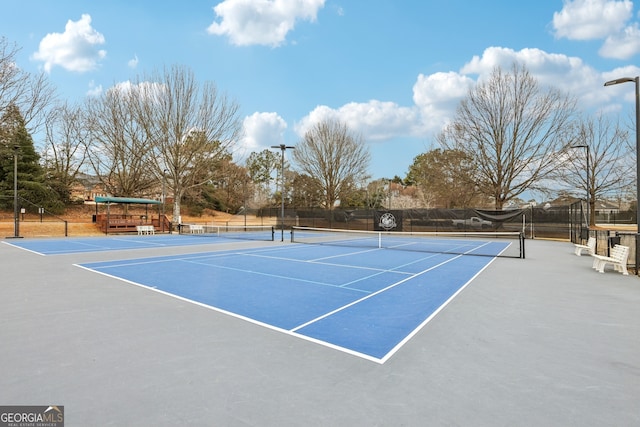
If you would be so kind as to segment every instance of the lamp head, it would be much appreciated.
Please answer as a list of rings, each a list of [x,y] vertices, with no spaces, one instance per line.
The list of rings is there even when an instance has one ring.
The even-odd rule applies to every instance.
[[[604,86],[610,86],[627,82],[637,82],[635,81],[639,78],[624,77],[623,78],[619,78],[614,80],[608,81],[604,83]]]

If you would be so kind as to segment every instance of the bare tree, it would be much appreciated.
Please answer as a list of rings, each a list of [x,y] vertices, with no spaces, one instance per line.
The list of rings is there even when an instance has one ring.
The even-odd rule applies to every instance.
[[[42,124],[46,117],[46,110],[54,100],[55,91],[44,73],[33,75],[22,70],[16,62],[16,56],[20,50],[15,44],[11,44],[6,38],[0,36],[0,111],[6,110],[10,105],[18,108],[30,133],[34,133]]]
[[[370,159],[370,155],[361,136],[353,134],[345,124],[339,121],[329,120],[317,124],[306,133],[302,141],[298,144],[293,152],[293,158],[300,171],[312,178],[311,184],[324,196],[324,208],[332,209],[336,201],[353,189],[366,177]]]
[[[45,125],[45,145],[42,157],[49,178],[58,183],[61,189],[67,197],[71,192],[72,187],[85,164],[87,152],[86,148],[89,140],[89,130],[86,126],[82,108],[65,103],[54,108],[48,116]]]
[[[159,178],[166,169],[167,183],[174,196],[173,221],[180,220],[181,200],[186,191],[205,185],[215,179],[217,169],[223,161],[229,158],[230,149],[241,135],[242,125],[239,115],[239,106],[225,95],[219,93],[214,83],[210,82],[199,84],[190,70],[180,66],[173,66],[159,74],[155,74],[138,83],[144,95],[138,111],[140,123],[145,127],[151,144],[155,150],[152,169]]]
[[[562,179],[558,181],[566,185],[565,189],[570,190],[581,189],[579,196],[588,193],[589,197],[589,225],[595,225],[596,201],[619,192],[630,185],[635,167],[633,152],[630,148],[628,132],[620,127],[618,123],[613,124],[605,115],[599,115],[595,118],[589,118],[581,120],[578,126],[578,134],[574,146],[567,147],[566,154],[567,160],[559,171]]]
[[[116,86],[103,93],[99,98],[87,100],[86,118],[84,122],[90,130],[90,137],[87,141],[88,160],[104,188],[113,196],[145,196],[158,185],[153,172],[153,142],[136,115],[142,94],[138,87]]]
[[[568,132],[575,109],[575,99],[553,88],[543,89],[525,67],[515,64],[508,73],[496,67],[489,78],[472,89],[460,104],[453,120],[437,138],[443,148],[460,150],[475,160],[477,168],[475,184],[479,192],[492,198],[497,209],[501,209],[505,203],[528,190],[535,189],[537,183],[550,174],[557,162],[553,154],[570,141],[571,136]]]

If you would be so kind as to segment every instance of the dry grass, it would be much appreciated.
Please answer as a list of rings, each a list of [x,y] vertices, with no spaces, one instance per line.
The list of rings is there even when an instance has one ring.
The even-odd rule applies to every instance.
[[[39,215],[35,214],[20,215],[19,230],[19,237],[65,237],[65,222],[66,220],[66,236],[99,236],[104,234],[92,220],[92,216],[96,213],[95,206],[86,205],[82,206],[71,207],[57,218],[46,215],[41,220]],[[209,211],[200,216],[181,215],[184,223],[215,224],[244,224],[244,216],[238,216],[216,211]],[[2,211],[0,215],[0,238],[15,236],[13,212]],[[275,218],[257,218],[253,216],[247,216],[247,225],[275,225]],[[146,212],[144,208],[132,208],[128,210],[128,214],[158,216],[157,212],[150,209]],[[121,213],[120,207],[112,207],[110,212]],[[104,206],[99,207],[99,213],[105,213]]]

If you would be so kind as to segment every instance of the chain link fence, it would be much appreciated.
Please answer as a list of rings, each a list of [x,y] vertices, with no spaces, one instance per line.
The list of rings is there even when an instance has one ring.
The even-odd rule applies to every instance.
[[[471,231],[475,230],[490,231],[521,231],[528,240],[537,238],[567,240],[573,243],[585,243],[589,236],[595,236],[597,240],[596,253],[609,256],[610,249],[616,244],[621,244],[629,247],[628,269],[637,273],[640,253],[638,233],[616,230],[608,226],[622,224],[634,227],[634,212],[607,214],[607,219],[615,218],[616,223],[588,229],[586,204],[582,200],[572,204],[563,206],[532,206],[522,209],[495,211],[469,208],[463,209],[408,209],[398,210],[364,209],[285,209],[284,218],[279,208],[258,209],[256,215],[277,218],[277,229],[288,229],[292,226],[302,226],[318,228],[331,228],[361,230],[379,230],[385,227],[383,219],[385,213],[391,213],[395,222],[393,230],[400,231]]]
[[[277,218],[278,229],[284,224],[285,229],[295,226],[304,226],[318,228],[332,228],[362,230],[378,230],[386,226],[380,222],[385,213],[391,213],[395,221],[395,225],[392,229],[398,231],[471,231],[475,230],[492,231],[518,231],[524,233],[526,238],[554,238],[570,240],[575,231],[572,225],[574,221],[570,217],[571,210],[569,206],[559,207],[529,207],[525,209],[515,209],[498,211],[468,208],[464,209],[399,209],[395,210],[373,209],[285,209],[283,219],[281,209],[275,208],[258,209],[256,213],[259,217],[272,217]]]

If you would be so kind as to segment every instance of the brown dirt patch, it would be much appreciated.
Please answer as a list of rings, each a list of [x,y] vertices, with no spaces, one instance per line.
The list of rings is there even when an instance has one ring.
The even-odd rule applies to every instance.
[[[95,206],[83,205],[68,208],[66,212],[58,217],[44,215],[42,219],[36,214],[30,214],[20,215],[19,228],[19,237],[65,237],[65,220],[66,222],[66,236],[99,236],[104,234],[92,220],[96,212]],[[244,225],[245,217],[216,211],[208,211],[200,216],[182,215],[183,223]],[[0,238],[11,237],[15,235],[13,212],[0,211]],[[259,218],[247,215],[246,220],[247,225],[275,225],[276,218]],[[157,211],[151,209],[147,211],[143,208],[130,207],[127,214],[140,215],[158,216]],[[111,213],[122,213],[121,207],[112,207]],[[99,207],[99,213],[105,213],[103,206]]]

